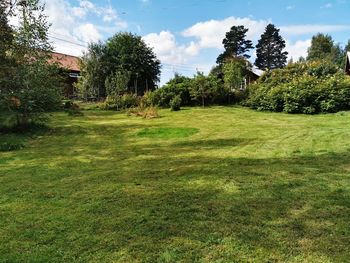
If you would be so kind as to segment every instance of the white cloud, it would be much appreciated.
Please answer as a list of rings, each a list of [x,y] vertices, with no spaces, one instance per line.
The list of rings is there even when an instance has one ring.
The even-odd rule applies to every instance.
[[[309,24],[305,24],[303,25],[297,25],[281,26],[280,29],[281,29],[281,33],[290,36],[298,36],[302,35],[315,34],[320,32],[325,33],[336,32],[345,31],[349,31],[350,29],[350,25],[335,25]]]
[[[211,63],[203,65],[204,64],[193,64],[191,65],[187,63],[199,54],[200,49],[196,43],[192,41],[187,45],[182,45],[178,44],[174,35],[169,31],[162,31],[158,34],[154,32],[143,37],[143,40],[151,47],[152,47],[157,56],[163,64],[161,82],[161,84],[165,84],[165,82],[173,76],[175,72],[190,76],[195,73],[197,69],[206,73],[208,73],[211,67]]]
[[[232,26],[243,25],[250,30],[247,33],[247,38],[249,39],[256,40],[264,30],[266,26],[270,21],[266,20],[254,20],[251,18],[243,18],[229,17],[223,20],[211,20],[203,22],[200,22],[187,29],[183,31],[183,36],[188,37],[193,37],[198,40],[198,44],[200,48],[222,48],[222,40],[225,36],[225,33],[229,31]]]
[[[118,30],[127,28],[128,24],[117,16],[117,11],[110,6],[101,6],[93,3],[87,0],[80,0],[78,6],[72,6],[68,0],[42,0],[45,4],[45,12],[48,17],[48,20],[52,25],[49,31],[51,39],[52,40],[56,51],[73,55],[81,55],[83,50],[85,51],[88,42],[101,40],[104,33],[108,34],[112,34],[118,31]],[[94,24],[85,20],[88,15],[93,16],[97,22]],[[110,26],[105,26],[107,22]]]
[[[84,18],[85,17],[87,13],[86,9],[85,9],[81,7],[73,7],[72,10],[73,15],[80,18]]]
[[[128,23],[124,21],[117,21],[115,24],[117,28],[123,29],[127,29],[128,27]],[[115,29],[114,30],[115,32]]]
[[[200,22],[184,30],[181,34],[184,38],[186,42],[179,44],[175,35],[169,31],[163,31],[146,35],[143,39],[153,48],[158,57],[165,65],[163,71],[162,83],[176,71],[189,75],[194,74],[197,68],[207,73],[216,60],[213,56],[217,50],[218,55],[223,48],[222,40],[233,25],[243,25],[248,28],[247,39],[251,39],[256,43],[260,36],[264,31],[267,24],[272,22],[268,20],[256,20],[251,17],[238,18],[234,17],[229,17],[222,20],[212,20]],[[286,50],[289,53],[288,58],[293,58],[294,62],[301,57],[306,57],[308,48],[311,44],[311,40],[298,40],[298,36],[308,36],[308,38],[319,32],[327,33],[350,30],[350,25],[308,25],[290,25],[279,27],[286,41]],[[253,61],[255,57],[255,52],[252,52],[252,56],[251,60]]]
[[[286,41],[286,51],[288,51],[288,56],[289,60],[291,58],[295,61],[297,61],[300,57],[304,57],[304,59],[307,55],[307,51],[308,49],[311,45],[311,40],[309,39],[310,40],[301,41],[297,41],[293,43],[289,42],[291,41]]]
[[[85,23],[87,24],[82,24],[75,29],[74,30],[74,34],[80,39],[85,42],[96,42],[102,38],[102,37],[95,25],[94,25],[90,23]]]
[[[286,10],[292,10],[296,7],[294,6],[290,5],[286,7]]]
[[[191,42],[188,46],[183,45],[179,45],[176,41],[175,36],[169,31],[162,31],[158,34],[156,33],[152,33],[145,36],[143,38],[146,43],[153,48],[158,57],[162,63],[175,64],[183,63],[187,61],[187,56],[194,56],[198,54],[199,50],[197,50],[195,43]]]
[[[103,21],[108,22],[110,22],[116,20],[118,17],[115,9],[114,9],[110,6],[106,8],[104,8],[103,13]]]
[[[79,2],[81,7],[87,9],[94,9],[95,7],[93,3],[87,0],[80,0]]]
[[[191,56],[195,56],[199,54],[200,50],[200,46],[196,43],[193,41],[191,41],[189,45],[185,49],[185,53]]]

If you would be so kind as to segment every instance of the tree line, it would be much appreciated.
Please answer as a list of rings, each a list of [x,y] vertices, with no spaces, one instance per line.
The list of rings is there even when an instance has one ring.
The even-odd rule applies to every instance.
[[[129,33],[118,33],[105,42],[94,43],[89,45],[88,51],[83,55],[81,68],[82,76],[77,86],[85,99],[97,99],[121,96],[126,93],[141,95],[148,91],[154,91],[160,75],[161,64],[153,52],[139,36]],[[208,100],[220,101],[232,101],[233,93],[242,88],[242,83],[253,67],[248,60],[251,56],[247,53],[253,48],[252,41],[246,39],[247,29],[242,26],[234,26],[226,34],[223,44],[225,51],[217,57],[217,65],[208,76],[198,72],[193,78],[191,91],[192,97],[199,97],[203,106]],[[257,45],[257,58],[255,64],[259,69],[270,70],[285,66],[287,59],[287,53],[284,49],[285,42],[274,25],[268,24]]]

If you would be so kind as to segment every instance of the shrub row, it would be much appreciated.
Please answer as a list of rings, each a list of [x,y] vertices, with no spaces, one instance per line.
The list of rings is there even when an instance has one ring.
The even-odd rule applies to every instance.
[[[297,63],[287,66],[286,68],[267,73],[254,85],[249,88],[249,97],[246,104],[254,109],[261,110],[291,113],[313,114],[335,112],[350,109],[350,78],[339,71],[337,67],[332,64],[325,62],[314,62],[310,63]]]

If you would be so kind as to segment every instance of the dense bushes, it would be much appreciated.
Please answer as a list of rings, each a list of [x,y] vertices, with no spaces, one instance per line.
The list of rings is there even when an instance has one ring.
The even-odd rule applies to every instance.
[[[350,78],[344,75],[335,65],[325,62],[314,62],[310,63],[297,63],[290,65],[285,68],[266,73],[256,84],[250,87],[247,103],[250,107],[259,110],[266,110],[279,112],[313,114],[319,113],[334,112],[350,109]]]
[[[180,96],[178,95],[176,95],[170,102],[170,107],[172,111],[179,111],[181,108],[181,103],[182,101]]]
[[[105,110],[123,110],[134,107],[138,106],[141,98],[133,94],[123,94],[125,95],[117,96],[108,96],[105,101],[106,102],[102,103],[101,108]]]
[[[130,108],[134,108],[139,106],[144,107],[156,107],[171,108],[171,110],[176,111],[180,110],[182,106],[209,105],[217,104],[221,105],[225,104],[236,103],[245,98],[245,92],[231,90],[225,86],[222,80],[212,74],[206,76],[201,73],[199,73],[192,78],[186,77],[176,74],[175,77],[162,87],[153,91],[146,92],[142,97],[131,94],[108,96],[105,101],[101,104],[100,108],[107,110],[125,110]]]
[[[152,98],[152,103],[160,107],[170,107],[170,103],[174,97],[178,96],[181,100],[181,106],[189,106],[193,104],[191,100],[190,91],[191,82],[191,78],[186,77],[176,74],[174,78],[172,79],[165,85],[161,88],[154,91]]]
[[[152,104],[161,107],[172,108],[173,110],[182,106],[211,105],[223,105],[237,103],[244,98],[244,91],[234,91],[225,86],[223,80],[212,74],[208,76],[199,73],[192,78],[177,75],[161,88],[152,92]],[[175,108],[175,104],[180,104]]]

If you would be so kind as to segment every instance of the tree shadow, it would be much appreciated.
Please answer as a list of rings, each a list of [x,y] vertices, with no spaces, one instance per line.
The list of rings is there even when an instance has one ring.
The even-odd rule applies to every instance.
[[[221,138],[217,139],[197,140],[189,140],[178,142],[171,144],[171,147],[181,148],[185,148],[190,147],[190,148],[194,147],[195,149],[200,148],[205,148],[210,149],[214,148],[235,147],[243,145],[247,145],[253,140],[249,140],[241,138]]]
[[[41,252],[49,254],[58,261],[63,258],[67,259],[86,258],[98,251],[101,257],[109,258],[116,251],[122,251],[134,260],[154,262],[158,261],[163,252],[176,249],[176,260],[186,262],[205,261],[240,262],[285,262],[290,261],[313,262],[318,260],[346,262],[350,256],[348,245],[350,241],[350,208],[349,165],[350,151],[317,155],[257,159],[226,157],[204,155],[200,150],[213,150],[228,147],[237,147],[250,144],[253,140],[237,138],[223,138],[208,140],[187,140],[176,142],[139,142],[129,134],[146,126],[138,124],[117,126],[100,124],[90,130],[83,127],[63,127],[53,131],[57,138],[50,138],[50,143],[64,143],[66,134],[76,135],[67,142],[64,152],[34,152],[33,157],[40,161],[34,168],[28,165],[9,169],[6,180],[14,180],[12,173],[16,170],[21,183],[14,186],[5,181],[2,185],[2,196],[14,197],[16,202],[21,199],[24,205],[20,210],[8,211],[1,210],[4,220],[29,217],[34,224],[22,222],[18,232],[15,228],[5,229],[4,250],[11,254],[11,247],[5,247],[14,239],[26,242],[29,236],[34,248],[43,244]],[[79,163],[73,158],[75,154],[83,156],[92,155],[97,158]],[[191,151],[191,155],[178,155],[183,151]],[[83,145],[79,140],[80,136],[87,140]],[[45,233],[54,238],[47,240]],[[52,167],[46,167],[42,164],[50,163]],[[58,162],[62,156],[67,158]],[[75,152],[80,146],[81,152]]]
[[[121,209],[125,211],[125,218],[120,220],[120,225],[128,225],[131,221],[135,228],[123,234],[130,237],[146,236],[155,243],[176,238],[187,240],[183,245],[185,251],[196,250],[204,257],[212,250],[212,260],[229,260],[249,258],[264,262],[293,260],[299,257],[303,260],[317,260],[321,258],[344,260],[350,256],[347,246],[350,236],[350,228],[348,224],[350,217],[350,194],[346,168],[350,156],[350,152],[325,154],[318,156],[305,156],[289,158],[272,158],[266,159],[198,157],[188,158],[171,158],[171,151],[159,153],[158,158],[139,162],[129,175],[131,180],[135,182],[126,192],[128,204]],[[197,242],[209,247],[208,252],[187,244]],[[131,250],[144,245],[135,237],[136,246],[132,248],[125,244]],[[167,167],[159,167],[158,163],[167,161]],[[232,251],[235,246],[243,247],[242,251]],[[131,211],[141,211],[136,218]],[[214,249],[220,249],[224,254],[217,253]],[[184,251],[183,256],[188,257]]]

